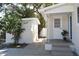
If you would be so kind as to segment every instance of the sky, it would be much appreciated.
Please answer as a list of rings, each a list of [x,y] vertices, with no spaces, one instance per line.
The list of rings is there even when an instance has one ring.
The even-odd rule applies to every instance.
[[[3,12],[0,12],[0,17],[1,17],[5,14]]]

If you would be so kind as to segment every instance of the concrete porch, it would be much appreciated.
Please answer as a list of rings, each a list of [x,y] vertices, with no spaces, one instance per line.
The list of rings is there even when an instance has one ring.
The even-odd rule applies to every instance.
[[[70,45],[72,45],[72,43],[68,41],[61,40],[55,39],[51,40],[49,40],[49,44],[50,42],[53,46],[52,53],[52,55],[57,56],[71,56],[76,55],[72,53],[72,48],[71,50]]]

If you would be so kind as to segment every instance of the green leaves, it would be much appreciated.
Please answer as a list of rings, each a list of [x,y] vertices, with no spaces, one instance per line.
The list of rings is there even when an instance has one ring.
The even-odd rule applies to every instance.
[[[6,26],[5,30],[6,28],[6,32],[11,32],[9,33],[13,32],[17,27],[18,29],[18,24],[21,23],[21,18],[14,12],[13,11],[9,12],[7,14],[7,11],[3,19],[6,24],[5,26]]]
[[[24,3],[19,5],[21,5],[21,7],[18,7],[17,4],[15,9],[18,15],[23,18],[35,17],[33,9],[27,8],[27,7],[29,4]]]
[[[16,4],[18,5],[10,4],[6,4],[6,6],[9,5],[11,6],[8,8],[4,8],[5,10],[5,15],[0,22],[0,29],[9,33],[13,34],[14,35],[14,39],[15,43],[17,43],[20,37],[21,31],[22,33],[24,29],[20,28],[23,26],[21,24],[22,20],[20,19],[25,18],[31,18],[29,17],[33,18],[31,17],[37,17],[39,20],[41,24],[39,27],[42,29],[44,26],[45,28],[45,21],[43,17],[38,11],[39,8],[43,5],[45,4],[41,3],[37,3],[31,4],[32,3],[28,4],[25,3],[21,4]],[[34,14],[36,11],[37,15]],[[32,7],[33,7],[33,9],[29,8]],[[45,6],[51,5],[49,4]],[[19,5],[21,6],[18,6]],[[30,7],[27,7],[28,6]],[[10,9],[10,7],[11,7],[11,8]]]
[[[0,29],[2,29],[4,31],[5,29],[5,33],[6,32],[10,33],[14,35],[14,43],[17,44],[19,40],[21,32],[23,31],[21,23],[22,22],[21,18],[15,11],[11,10],[7,10],[9,9],[5,10],[5,15],[4,16],[0,22],[1,26],[0,24],[1,28]],[[8,13],[8,11],[9,11],[9,12]],[[3,29],[4,27],[4,30]]]

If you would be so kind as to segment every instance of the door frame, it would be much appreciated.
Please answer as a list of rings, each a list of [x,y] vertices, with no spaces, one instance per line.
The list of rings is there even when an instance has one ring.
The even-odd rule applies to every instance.
[[[62,31],[62,16],[53,16],[53,33],[54,33],[54,20],[57,18],[61,19],[60,20],[60,28]],[[53,38],[54,38],[54,34],[53,34]]]

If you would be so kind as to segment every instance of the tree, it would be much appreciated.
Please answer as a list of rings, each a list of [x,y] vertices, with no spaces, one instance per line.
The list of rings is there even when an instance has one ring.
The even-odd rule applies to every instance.
[[[2,19],[1,24],[3,21],[4,25],[4,26],[1,27],[5,29],[3,30],[9,33],[14,35],[13,40],[14,38],[14,44],[16,44],[17,46],[20,36],[20,35],[23,30],[21,26],[22,26],[21,23],[22,22],[21,17],[14,11],[16,10],[10,9],[5,9],[5,14],[3,18]]]
[[[59,3],[43,3],[43,7],[46,7],[57,4]]]
[[[41,24],[40,26],[39,24],[39,35],[41,30],[43,27],[45,27],[45,22],[42,16],[38,11],[39,8],[41,7],[42,3],[38,4],[40,3],[37,4],[37,3],[32,4],[32,3],[27,4],[29,3],[25,4],[27,3],[20,4],[22,3],[18,4],[15,4],[17,5],[12,4],[13,9],[15,9],[16,13],[17,14],[22,18],[37,17],[38,18]],[[37,15],[35,15],[36,12]],[[34,8],[31,8],[32,7]]]
[[[44,26],[45,28],[45,23],[44,19],[41,14],[40,14],[38,10],[43,4],[42,3],[38,4],[40,3],[33,3],[35,4],[31,4],[33,5],[33,9],[36,14],[36,16],[39,20],[40,21],[40,25],[38,27],[38,33],[40,37],[40,31],[41,31]]]
[[[40,24],[38,29],[39,31],[38,32],[40,37],[40,33],[42,29],[42,28],[46,27],[46,23],[41,13],[39,13],[38,9],[42,8],[40,7],[44,8],[52,5],[59,4],[57,3],[37,3],[33,4],[35,12],[38,14],[37,16],[41,24]]]
[[[26,18],[35,17],[35,15],[33,9],[29,9],[31,8],[27,7],[31,5],[29,4],[24,3],[22,4],[13,5],[14,8],[17,14],[22,18]]]
[[[0,39],[5,39],[6,38],[5,35],[5,22],[2,20],[0,20]]]
[[[36,3],[32,4],[34,8],[33,7],[34,12],[38,13],[37,14],[37,17],[39,20],[41,24],[40,24],[38,28],[38,33],[40,37],[40,32],[42,29],[42,28],[46,27],[46,24],[44,19],[41,13],[39,13],[38,9],[40,9],[43,5],[43,8],[46,7],[53,5],[53,3]]]
[[[32,9],[28,8],[27,9],[27,4],[21,4],[21,7],[17,6],[19,5],[9,4],[3,4],[6,5],[6,9],[4,6],[4,9],[5,13],[4,11],[5,14],[1,21],[0,22],[0,28],[3,32],[7,32],[14,35],[13,40],[14,38],[14,44],[18,44],[18,43],[20,36],[21,32],[25,29],[22,29],[22,22],[21,24],[22,20],[20,19],[30,17],[34,17],[34,14]]]
[[[41,6],[46,7],[54,4],[52,3],[26,3],[28,4],[24,3],[23,4],[21,3],[16,5],[13,4],[14,9],[15,9],[17,14],[21,17],[23,18],[36,17],[39,19],[40,23],[39,27],[38,28],[38,33],[39,35],[41,30],[43,30],[41,29],[45,27],[45,21],[42,15],[41,16],[41,12],[40,14],[38,10],[39,8],[40,10]],[[34,8],[31,8],[32,7]],[[36,13],[36,14],[35,15],[35,13]]]
[[[14,5],[16,4],[9,3],[7,4],[3,4],[7,6],[7,8],[4,8],[4,12],[5,14],[3,18],[0,23],[2,24],[0,25],[2,30],[5,32],[6,32],[10,33],[14,35],[14,43],[17,44],[19,40],[20,35],[23,30],[21,27],[21,22],[22,20],[20,19],[25,18],[34,17],[38,17],[39,20],[41,24],[39,26],[39,35],[41,30],[44,26],[45,28],[45,21],[43,17],[39,12],[38,10],[42,5],[46,5],[45,7],[49,6],[49,5],[53,5],[51,4],[46,4],[48,5],[42,3],[37,3],[31,4],[33,3],[28,4],[27,2],[27,4],[25,3],[21,4],[21,3]],[[34,8],[29,8],[32,7]],[[36,12],[36,16],[35,14]]]
[[[38,10],[39,8],[40,10],[41,6],[46,7],[54,4],[50,3],[26,3],[28,4],[24,3],[22,4],[13,5],[15,6],[14,9],[16,9],[17,14],[18,14],[23,18],[36,17],[39,19],[40,23],[39,27],[38,28],[38,33],[40,36],[40,31],[43,30],[41,29],[45,27],[45,21],[42,15],[41,16],[41,12],[40,14]],[[32,9],[29,7],[34,7]],[[35,13],[36,13],[36,14],[35,15]]]

